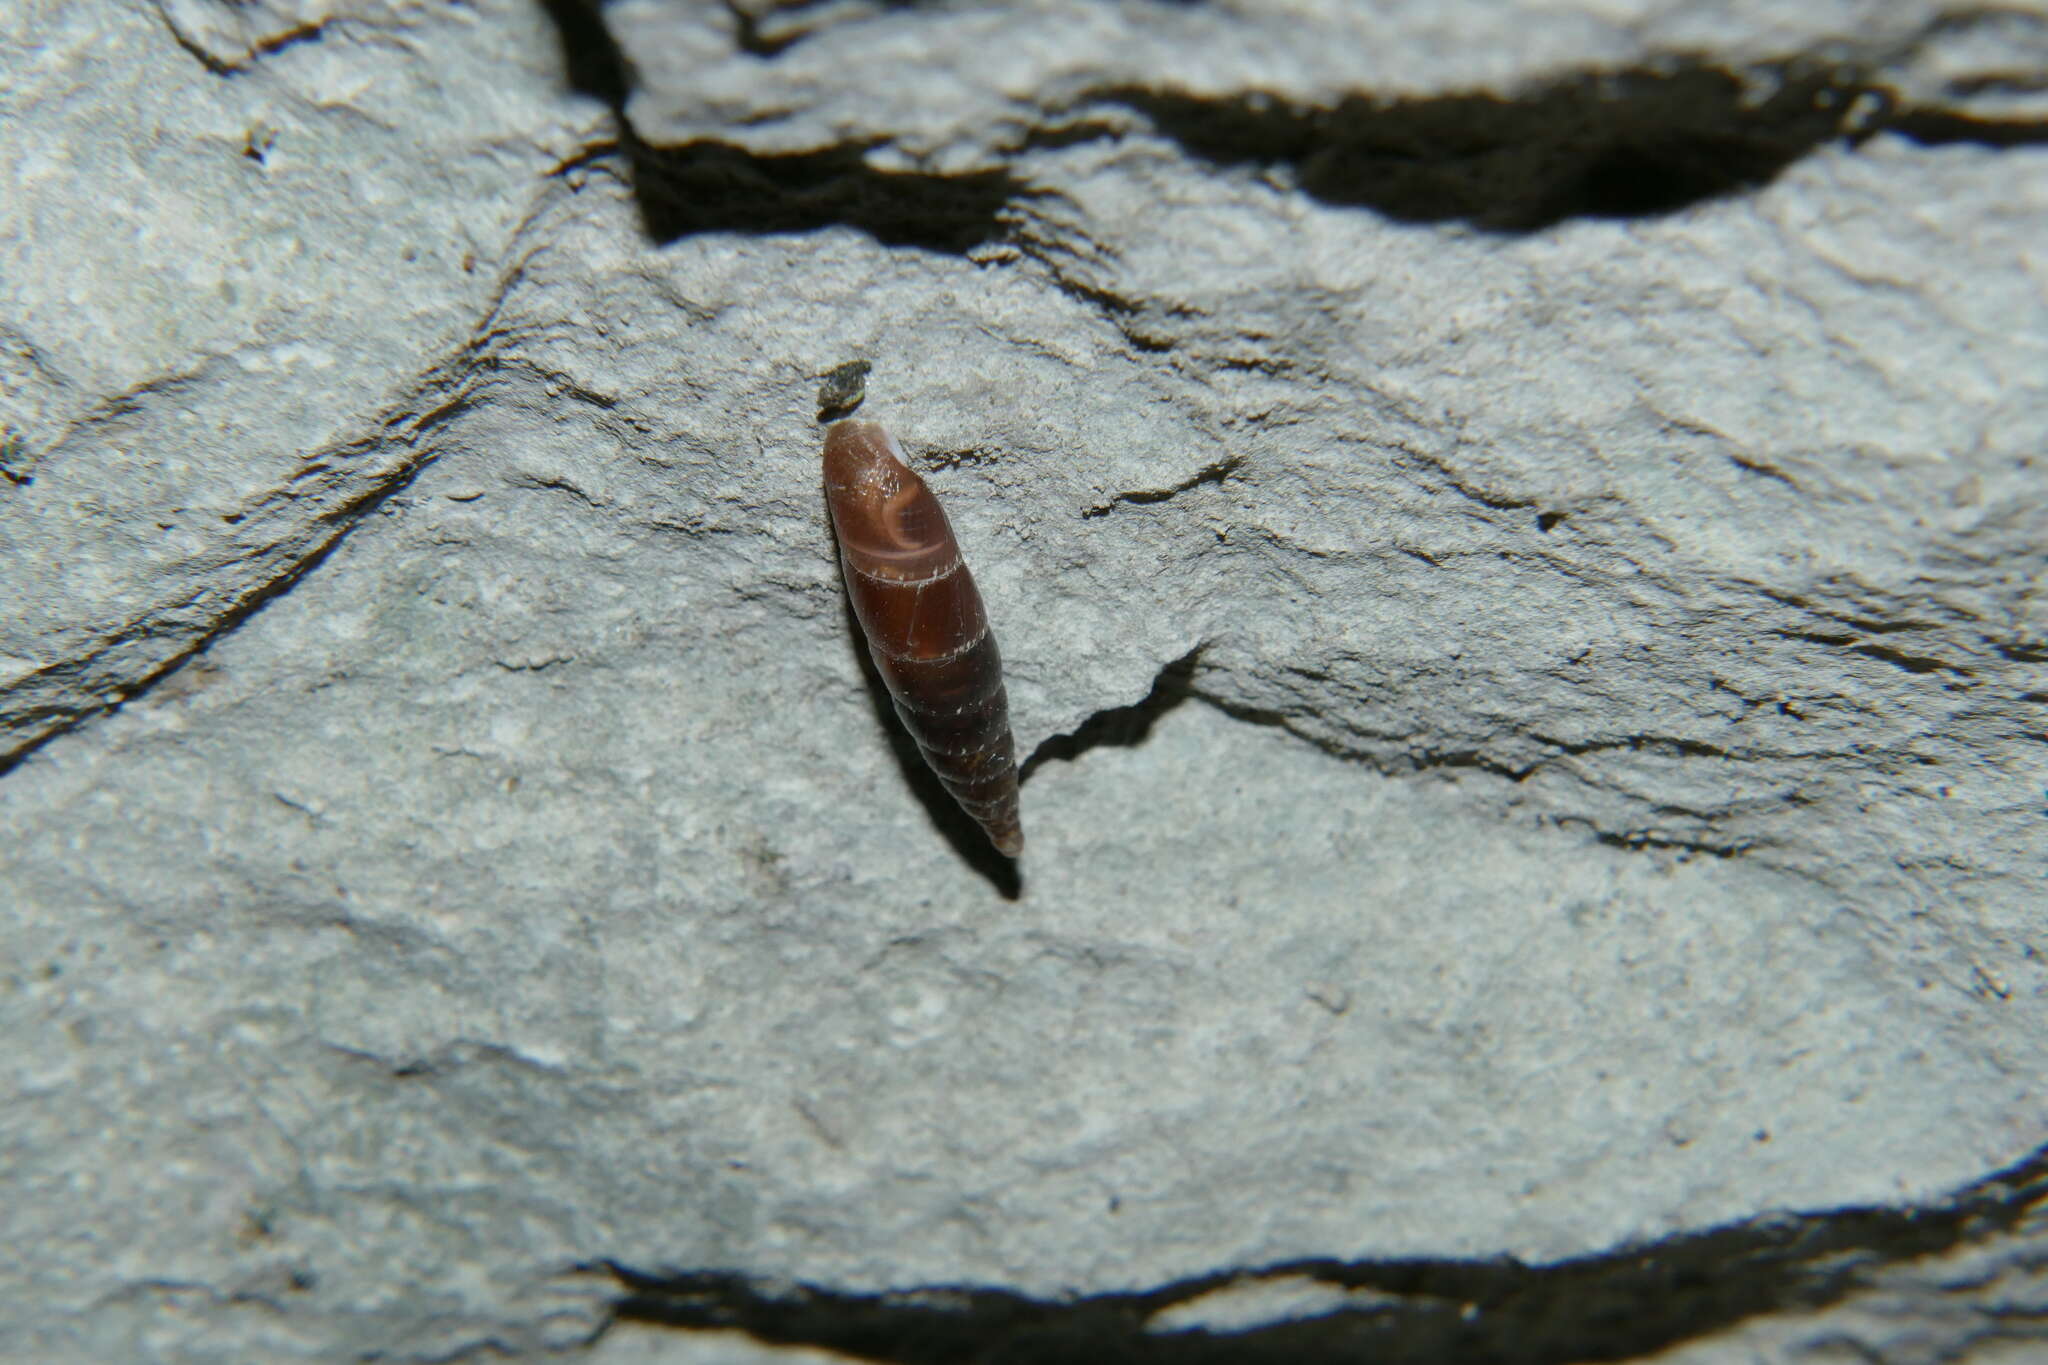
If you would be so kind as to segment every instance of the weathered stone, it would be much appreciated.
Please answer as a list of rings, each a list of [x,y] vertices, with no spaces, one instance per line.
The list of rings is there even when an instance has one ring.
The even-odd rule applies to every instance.
[[[801,6],[166,3],[154,9],[38,4],[0,18],[10,195],[0,206],[0,824],[8,1185],[0,1356],[85,1359],[773,1358],[735,1337],[592,1336],[610,1311],[841,1349],[938,1324],[967,1342],[1031,1319],[1156,1345],[1205,1329],[1420,1360],[1443,1342],[1734,1361],[1852,1338],[1903,1361],[2000,1329],[2038,1343],[2038,1171],[1980,1184],[2042,1147],[2048,1012],[2048,667],[2048,270],[2038,246],[2048,175],[2038,95],[2046,19],[1904,6],[1596,6],[1546,19],[1476,1],[1404,20],[1350,6]],[[869,360],[864,415],[887,420],[946,503],[1003,642],[1031,848],[1015,879],[905,757],[849,634],[818,485],[818,377]]]

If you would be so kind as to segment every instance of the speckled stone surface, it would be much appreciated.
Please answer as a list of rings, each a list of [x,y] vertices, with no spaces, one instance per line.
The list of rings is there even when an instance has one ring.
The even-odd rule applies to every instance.
[[[1,1356],[25,1359],[753,1360],[898,1357],[937,1320],[969,1350],[1012,1339],[1020,1306],[1064,1325],[1017,1360],[1111,1339],[1160,1359],[1212,1332],[1285,1358],[1466,1358],[1819,1359],[1848,1341],[1885,1360],[2028,1359],[2048,1328],[2035,1272],[2048,1062],[2048,469],[2048,16],[1893,5],[1444,7],[812,4],[36,3],[0,15],[0,722]],[[1022,866],[983,849],[903,754],[850,637],[818,484],[818,378],[853,358],[872,362],[862,416],[888,422],[948,508],[1001,639],[1025,776]],[[1734,1290],[1708,1305],[1653,1272],[1658,1260]],[[1641,1304],[1625,1337],[1597,1304]]]

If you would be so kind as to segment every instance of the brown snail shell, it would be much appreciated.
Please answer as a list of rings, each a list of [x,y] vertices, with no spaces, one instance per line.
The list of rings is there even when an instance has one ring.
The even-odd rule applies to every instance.
[[[978,592],[941,505],[918,474],[908,467],[894,438],[880,423],[850,419],[836,422],[827,429],[824,452],[824,488],[840,551],[846,589],[875,664],[895,703],[896,712],[930,767],[960,806],[980,824],[998,851],[1014,859],[1023,849],[1015,755],[999,653]]]

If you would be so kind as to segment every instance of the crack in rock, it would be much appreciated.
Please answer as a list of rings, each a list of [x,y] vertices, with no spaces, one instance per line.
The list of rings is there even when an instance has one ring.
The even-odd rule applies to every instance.
[[[0,778],[52,739],[147,692],[292,588],[324,562],[350,531],[404,490],[441,454],[440,430],[476,405],[483,390],[522,366],[504,353],[519,338],[500,324],[506,301],[523,276],[524,262],[515,257],[466,338],[439,357],[430,357],[402,395],[360,424],[368,434],[346,437],[307,452],[288,476],[221,518],[234,535],[209,547],[216,566],[207,584],[177,597],[164,596],[95,631],[85,644],[11,678],[0,689]],[[153,378],[107,400],[72,424],[72,433],[105,434],[111,423],[147,413],[152,403],[168,408],[224,361],[216,356],[196,370]],[[577,393],[585,401],[601,401],[601,396]]]
[[[1549,1365],[1634,1359],[1765,1317],[1819,1310],[1870,1290],[1884,1271],[2013,1233],[2048,1200],[2048,1148],[1947,1198],[1916,1207],[1859,1207],[1775,1214],[1601,1254],[1530,1266],[1511,1259],[1304,1260],[1250,1270],[1228,1269],[1146,1290],[1055,1300],[972,1286],[937,1285],[866,1294],[717,1271],[651,1271],[605,1262],[623,1290],[613,1319],[695,1329],[738,1329],[773,1344],[814,1346],[899,1365],[946,1365],[966,1359],[1025,1365],[1081,1360],[1186,1365],[1372,1361],[1380,1365],[1439,1365],[1447,1361]],[[1202,1319],[1258,1286],[1304,1281],[1336,1290],[1305,1314],[1209,1328]],[[2048,1342],[2048,1321],[2035,1321],[2030,1338]]]
[[[1105,82],[982,119],[983,166],[944,173],[876,169],[867,154],[897,141],[887,127],[848,129],[829,144],[772,152],[710,137],[669,144],[636,132],[624,115],[626,96],[639,84],[616,39],[583,0],[546,0],[576,85],[609,101],[626,135],[648,233],[658,242],[705,231],[786,232],[850,225],[885,243],[957,252],[1024,238],[1014,210],[1053,191],[1017,166],[1027,153],[1122,139],[1144,127],[1213,168],[1257,167],[1326,204],[1362,207],[1408,222],[1465,222],[1486,230],[1533,233],[1575,218],[1655,218],[1713,199],[1758,189],[1822,145],[1891,131],[1925,144],[1960,142],[2011,148],[2048,141],[2048,121],[1916,98],[1882,73],[1916,54],[1935,34],[1852,56],[1794,53],[1772,61],[1747,61],[1695,52],[1657,54],[1626,68],[1584,68],[1505,91],[1472,89],[1394,98],[1360,87],[1311,103],[1252,88],[1218,95],[1158,83]],[[809,14],[814,6],[726,2],[737,50],[768,61],[836,18]],[[1118,313],[1137,308],[1112,289],[1056,271],[1062,288]],[[802,109],[795,105],[735,112],[728,122],[784,125]]]
[[[1182,493],[1207,485],[1222,485],[1244,466],[1245,460],[1240,456],[1232,455],[1204,466],[1201,470],[1174,485],[1159,489],[1127,491],[1116,495],[1106,502],[1089,507],[1082,512],[1083,519],[1100,518],[1125,505],[1149,505],[1168,501]]]
[[[1073,731],[1053,735],[1040,742],[1020,766],[1019,779],[1021,786],[1047,761],[1071,762],[1097,747],[1133,747],[1144,742],[1162,717],[1194,696],[1191,682],[1207,642],[1203,642],[1161,668],[1146,696],[1133,704],[1097,711]]]
[[[296,46],[319,41],[343,22],[390,23],[393,17],[379,6],[358,17],[319,13],[320,6],[298,4],[290,0],[235,0],[231,4],[213,0],[154,0],[156,10],[179,47],[215,76],[234,77],[248,73],[262,59]]]
[[[217,603],[171,602],[113,627],[88,652],[54,660],[12,681],[0,696],[0,777],[50,740],[149,691],[312,573],[355,527],[408,486],[440,454],[433,433],[472,404],[489,366],[469,347],[455,361],[432,370],[408,400],[376,422],[379,434],[330,447],[310,457],[290,484],[310,480],[312,486],[272,489],[255,504],[226,519],[232,524],[249,523],[245,539],[260,545],[240,558],[274,563],[270,573],[236,589],[231,584]],[[356,468],[370,453],[394,447],[399,451],[384,469],[365,478]],[[158,653],[157,642],[173,640],[170,650]],[[205,617],[181,630],[181,618]]]
[[[1776,840],[1755,828],[1756,818],[1785,800],[1799,805],[1806,799],[1797,789],[1738,798],[1707,807],[1650,799],[1616,774],[1590,771],[1569,761],[1590,756],[1616,755],[1765,769],[1786,762],[1812,763],[1826,756],[1754,748],[1732,749],[1679,735],[1648,732],[1576,740],[1525,729],[1497,735],[1484,743],[1442,744],[1443,737],[1414,733],[1367,733],[1348,728],[1328,728],[1326,718],[1309,702],[1289,711],[1253,704],[1197,683],[1205,652],[1216,642],[1206,640],[1160,668],[1148,693],[1135,703],[1098,710],[1075,729],[1043,739],[1020,764],[1020,782],[1027,783],[1047,762],[1072,762],[1095,748],[1131,748],[1145,743],[1161,718],[1186,702],[1200,702],[1243,724],[1279,730],[1327,755],[1394,778],[1457,768],[1488,774],[1518,785],[1552,769],[1569,774],[1585,787],[1591,801],[1549,799],[1554,807],[1540,818],[1559,828],[1579,828],[1598,843],[1635,852],[1658,850],[1731,858],[1776,847]]]
[[[1003,169],[945,174],[878,170],[865,159],[871,143],[838,146],[813,152],[765,156],[724,142],[708,141],[658,148],[636,139],[630,142],[633,178],[648,235],[659,244],[707,231],[751,235],[815,231],[834,226],[853,227],[887,246],[911,246],[958,254],[1004,235],[1004,208],[1035,193],[1027,181]]]
[[[1851,111],[1874,88],[1854,69],[1808,62],[1740,72],[1697,57],[1666,69],[1576,72],[1513,95],[1470,91],[1387,101],[1361,90],[1323,107],[1292,104],[1255,91],[1216,100],[1153,87],[1104,90],[1096,98],[1132,109],[1187,153],[1217,167],[1249,165],[1286,170],[1295,188],[1328,204],[1368,207],[1400,221],[1463,221],[1492,230],[1529,232],[1578,217],[1625,218],[1661,215],[1766,183],[1812,149],[1852,130]]]

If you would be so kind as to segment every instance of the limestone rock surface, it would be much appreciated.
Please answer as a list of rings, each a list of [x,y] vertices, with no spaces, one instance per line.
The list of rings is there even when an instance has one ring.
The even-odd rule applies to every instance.
[[[2047,1347],[2048,996],[2048,9],[1863,3],[1035,4],[29,0],[0,24],[0,1025],[13,1047],[0,1077],[0,1358],[362,1360],[1249,1359],[2023,1360]],[[851,637],[818,486],[818,377],[869,360],[865,416],[888,422],[948,507],[1000,637],[1025,775],[1025,860],[998,860],[906,752]]]

